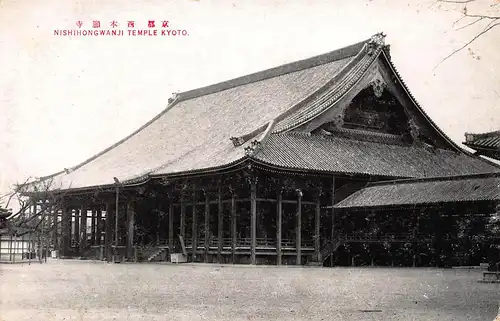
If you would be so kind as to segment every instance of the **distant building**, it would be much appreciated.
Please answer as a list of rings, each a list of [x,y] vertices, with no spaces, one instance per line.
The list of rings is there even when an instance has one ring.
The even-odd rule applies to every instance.
[[[0,262],[13,262],[25,260],[34,259],[37,257],[38,247],[38,243],[34,234],[24,233],[28,231],[18,229],[18,233],[10,233],[0,234]]]
[[[475,150],[478,155],[483,155],[500,161],[500,131],[494,131],[490,132],[481,134],[465,133],[466,140],[463,144]]]

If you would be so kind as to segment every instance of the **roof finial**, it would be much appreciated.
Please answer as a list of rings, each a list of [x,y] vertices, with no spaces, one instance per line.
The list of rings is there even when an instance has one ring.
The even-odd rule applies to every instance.
[[[233,144],[235,147],[240,146],[245,143],[245,140],[241,137],[230,137],[230,139],[233,143]]]
[[[371,37],[367,44],[366,49],[368,54],[371,55],[377,50],[385,46],[385,37],[386,35],[381,32],[380,32]]]
[[[386,35],[382,32],[376,34],[371,37],[369,43],[376,44],[374,45],[380,46],[384,46],[385,44],[385,39]]]
[[[177,99],[177,98],[179,94],[179,92],[176,92],[172,93],[171,99],[170,97],[168,100],[168,104],[170,104]]]

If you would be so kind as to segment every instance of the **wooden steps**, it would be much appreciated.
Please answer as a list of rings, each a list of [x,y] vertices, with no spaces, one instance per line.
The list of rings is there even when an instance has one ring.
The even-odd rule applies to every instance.
[[[147,260],[148,262],[152,262],[154,260],[159,256],[164,254],[168,248],[162,247],[164,248],[160,248],[148,257]]]

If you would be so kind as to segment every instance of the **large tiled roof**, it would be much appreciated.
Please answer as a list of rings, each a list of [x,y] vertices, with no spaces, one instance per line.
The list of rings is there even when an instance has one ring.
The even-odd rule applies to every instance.
[[[148,174],[176,173],[216,167],[234,163],[246,155],[244,149],[248,143],[236,148],[229,138],[246,134],[264,125],[315,92],[335,76],[361,49],[364,43],[360,43],[337,51],[219,84],[180,94],[177,99],[164,111],[139,130],[119,143],[72,169],[69,174],[63,172],[53,177],[55,186],[63,188],[80,188],[112,184],[114,176],[123,182]]]
[[[495,201],[500,200],[500,174],[479,175],[455,177],[425,179],[403,180],[375,183],[353,194],[342,201],[335,205],[335,208],[354,209],[397,206],[445,203],[451,202],[484,201]]]
[[[121,183],[130,184],[144,182],[148,177],[184,174],[222,169],[247,160],[251,160],[281,167],[317,171],[351,173],[400,177],[419,177],[490,172],[499,169],[475,157],[471,157],[450,143],[456,152],[387,144],[337,138],[324,138],[300,136],[289,131],[323,113],[348,92],[364,75],[379,56],[386,57],[382,35],[379,34],[366,41],[325,54],[206,87],[178,94],[165,110],[138,130],[111,147],[74,167],[51,176],[55,188],[76,189],[113,185],[116,177]],[[249,152],[255,140],[260,141],[260,147],[253,152]]]
[[[273,134],[265,141],[263,147],[255,154],[255,158],[266,163],[290,169],[305,169],[328,172],[365,174],[370,175],[398,177],[425,177],[487,173],[498,171],[496,167],[463,153],[417,145],[388,144],[379,142],[365,141],[339,137],[289,132],[281,134]]]

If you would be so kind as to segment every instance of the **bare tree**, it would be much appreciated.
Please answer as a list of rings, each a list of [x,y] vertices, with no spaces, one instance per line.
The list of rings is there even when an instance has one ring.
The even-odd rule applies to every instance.
[[[61,222],[53,219],[53,212],[60,206],[63,195],[60,189],[54,187],[54,183],[52,178],[32,181],[28,179],[22,183],[14,185],[13,189],[8,193],[0,196],[0,216],[3,216],[3,222],[0,228],[0,235],[6,235],[20,237],[27,234],[35,236],[38,247],[38,257],[42,261],[43,248],[44,244],[47,251],[51,239],[50,236],[52,232]],[[13,212],[12,207],[16,209]]]
[[[456,9],[461,11],[461,17],[454,22],[453,26],[457,30],[471,28],[474,26],[479,28],[475,35],[464,44],[458,48],[454,50],[444,58],[441,61],[436,67],[457,53],[466,48],[471,44],[491,31],[500,25],[500,0],[436,0],[433,4],[438,6],[438,8]]]

